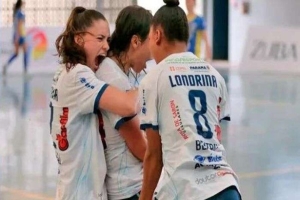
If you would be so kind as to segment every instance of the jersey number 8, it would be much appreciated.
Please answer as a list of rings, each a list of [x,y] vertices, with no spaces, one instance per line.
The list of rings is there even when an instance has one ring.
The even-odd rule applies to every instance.
[[[195,123],[196,123],[197,133],[203,137],[207,139],[211,139],[213,136],[213,134],[210,127],[208,123],[207,116],[206,118],[205,114],[207,111],[207,107],[206,94],[201,90],[190,90],[189,93],[189,101],[192,108],[195,112],[193,116]],[[200,110],[196,108],[196,99],[199,98],[200,102],[201,108]],[[200,117],[204,120],[204,124],[207,130],[205,132],[203,126],[200,121]]]

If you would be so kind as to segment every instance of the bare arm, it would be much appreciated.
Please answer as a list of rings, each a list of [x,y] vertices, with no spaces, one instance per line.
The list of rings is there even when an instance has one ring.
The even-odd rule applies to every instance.
[[[124,117],[128,116],[132,116],[137,113],[139,109],[138,98],[138,91],[136,90],[131,90],[127,92],[124,92],[112,86],[108,86],[102,95],[99,101],[99,108],[106,110]]]
[[[205,43],[205,47],[206,53],[205,55],[207,60],[210,61],[211,61],[212,57],[211,47],[210,46],[207,34],[207,32],[205,29],[203,32],[203,39]]]
[[[159,132],[149,128],[150,129],[146,129],[148,144],[144,161],[144,168],[143,183],[141,195],[139,200],[152,200],[153,194],[159,180],[161,173],[163,165],[162,158],[162,151],[161,138],[159,134]]]
[[[126,143],[126,144],[133,155],[141,161],[145,160],[144,159],[145,154],[147,146],[147,142],[144,134],[143,131],[140,130],[139,124],[139,120],[137,116],[136,116],[133,118],[127,122],[126,122],[120,127],[119,132],[124,139]]]

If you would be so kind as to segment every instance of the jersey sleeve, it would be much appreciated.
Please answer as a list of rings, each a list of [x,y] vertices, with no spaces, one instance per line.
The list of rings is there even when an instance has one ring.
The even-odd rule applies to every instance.
[[[200,31],[206,30],[206,22],[204,18],[202,17],[198,17],[197,22],[197,30]]]
[[[78,70],[78,71],[75,76],[75,84],[76,90],[74,90],[77,94],[77,104],[82,114],[92,113],[92,112],[96,114],[98,110],[99,106],[99,101],[102,95],[108,86],[105,82],[98,80],[94,73],[88,68],[86,67],[82,67],[82,69]]]
[[[139,92],[140,100],[142,108],[140,117],[141,123],[140,127],[143,131],[144,130],[148,128],[152,128],[153,130],[157,130],[159,129],[158,120],[158,99],[157,84],[157,80],[149,82],[143,80],[140,86],[139,87]],[[146,77],[148,81],[150,77]]]
[[[110,66],[113,65],[105,60],[103,61],[96,73],[96,77],[101,80],[123,91],[126,91],[131,89],[131,87],[129,81],[125,77],[120,74],[120,72],[115,69],[115,66]],[[101,110],[101,113],[107,117],[116,130],[120,130],[118,129],[126,122],[132,119],[136,115],[128,117],[122,117],[118,115],[111,112],[109,112],[105,110]]]
[[[223,120],[231,121],[230,120],[230,105],[227,89],[226,84],[223,78],[221,84],[221,89],[220,106],[220,121]]]

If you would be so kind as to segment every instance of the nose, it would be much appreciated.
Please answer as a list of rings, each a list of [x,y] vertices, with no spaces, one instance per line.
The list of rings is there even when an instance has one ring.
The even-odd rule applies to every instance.
[[[104,42],[104,43],[102,48],[106,51],[110,50],[109,49],[109,44],[107,40]]]

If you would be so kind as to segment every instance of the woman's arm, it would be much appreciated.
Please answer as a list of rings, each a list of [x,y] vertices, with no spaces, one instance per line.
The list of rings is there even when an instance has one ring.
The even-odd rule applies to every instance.
[[[146,132],[148,143],[148,145],[144,161],[144,169],[143,182],[141,195],[139,200],[152,200],[153,194],[159,180],[161,173],[163,165],[162,158],[162,151],[161,138],[158,131],[151,129],[153,128],[148,128],[147,130],[146,128]]]
[[[131,116],[136,115],[139,109],[138,96],[138,90],[132,90],[125,92],[122,91],[112,86],[108,86],[105,90],[100,99],[98,105],[99,103],[99,108],[106,110],[124,117],[129,116]]]
[[[144,133],[140,128],[138,116],[135,116],[135,117],[126,122],[119,128],[119,132],[123,138],[125,140],[126,144],[133,155],[141,161],[145,160],[144,159],[145,154],[147,146],[147,141],[145,137]]]

